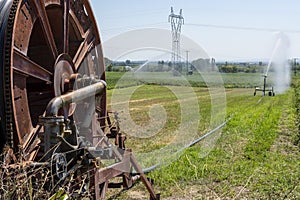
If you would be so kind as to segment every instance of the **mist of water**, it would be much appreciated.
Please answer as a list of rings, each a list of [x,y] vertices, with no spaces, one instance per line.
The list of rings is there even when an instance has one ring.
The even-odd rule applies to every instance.
[[[273,51],[271,55],[271,58],[270,58],[266,69],[264,75],[267,76],[268,76],[268,73],[272,64],[272,62],[274,62],[275,55],[276,55],[278,51],[281,44],[281,40],[283,39],[279,38],[278,38],[274,47]]]
[[[274,88],[276,93],[283,93],[289,89],[290,85],[291,78],[290,75],[291,68],[288,59],[289,44],[289,40],[287,36],[283,33],[282,32],[278,34],[278,35],[276,43],[267,67],[265,72],[265,76],[269,76],[269,70],[274,71],[273,82]]]

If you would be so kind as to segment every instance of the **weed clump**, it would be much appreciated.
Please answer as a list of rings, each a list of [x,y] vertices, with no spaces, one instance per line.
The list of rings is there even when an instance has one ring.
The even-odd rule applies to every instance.
[[[298,133],[295,139],[295,145],[296,145],[300,146],[300,80],[295,80],[293,85],[295,92],[295,101],[296,117],[296,122],[298,130]]]
[[[51,193],[45,189],[50,185],[47,184],[49,180],[51,174],[49,168],[42,165],[36,166],[31,165],[24,160],[22,154],[13,155],[8,148],[4,148],[4,150],[1,156],[0,169],[0,200],[9,199],[48,199]]]

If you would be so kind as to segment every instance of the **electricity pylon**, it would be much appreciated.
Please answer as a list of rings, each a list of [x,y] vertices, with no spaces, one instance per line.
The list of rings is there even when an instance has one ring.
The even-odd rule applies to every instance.
[[[180,11],[179,15],[174,14],[173,7],[171,7],[171,13],[169,16],[168,20],[171,24],[172,32],[172,57],[171,59],[173,67],[174,70],[174,66],[180,62],[180,53],[181,55],[180,45],[181,27],[184,23],[184,19],[182,15],[182,9],[180,9]]]

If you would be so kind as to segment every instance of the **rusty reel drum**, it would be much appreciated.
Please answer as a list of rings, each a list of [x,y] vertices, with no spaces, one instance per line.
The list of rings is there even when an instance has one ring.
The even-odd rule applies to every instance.
[[[46,170],[51,170],[50,176],[46,178],[46,188],[54,192],[60,187],[64,187],[70,195],[87,195],[95,199],[105,199],[108,188],[113,188],[117,185],[126,188],[130,188],[135,180],[141,179],[152,199],[159,199],[159,194],[155,193],[152,183],[148,180],[131,151],[124,148],[125,135],[119,132],[117,120],[110,120],[106,110],[106,90],[104,61],[100,38],[89,0],[0,0],[0,126],[0,151],[5,157],[5,163],[13,167],[13,165],[29,166],[28,170],[41,166]],[[109,182],[116,177],[122,177],[121,181],[116,184]],[[103,167],[102,160],[109,160],[108,166]],[[139,174],[134,178],[131,173],[133,169]],[[16,160],[17,154],[21,155],[22,163]],[[114,139],[117,146],[113,145],[110,139]],[[43,170],[39,173],[43,179]]]
[[[39,140],[37,135],[43,129],[39,123],[39,116],[44,116],[48,102],[55,97],[66,93],[72,89],[74,81],[78,76],[95,77],[105,81],[104,63],[102,49],[99,35],[95,19],[90,5],[89,0],[0,0],[0,21],[1,25],[0,34],[0,54],[1,58],[0,69],[1,78],[0,85],[0,115],[1,119],[0,140],[0,150],[3,150],[4,146],[10,146],[15,152],[21,147],[24,152],[27,160],[34,160],[37,156]],[[96,106],[99,112],[99,118],[106,116],[106,98],[104,93]],[[62,109],[59,114],[71,118],[77,106],[73,105]]]

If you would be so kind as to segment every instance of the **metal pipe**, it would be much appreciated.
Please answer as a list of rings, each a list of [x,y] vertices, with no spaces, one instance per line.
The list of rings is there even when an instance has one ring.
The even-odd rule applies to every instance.
[[[57,116],[58,114],[59,109],[63,107],[65,105],[71,104],[71,103],[80,101],[86,98],[91,97],[95,95],[99,95],[104,93],[106,86],[106,82],[102,80],[100,80],[100,81],[89,86],[81,88],[72,92],[59,96],[56,97],[50,101],[46,109],[46,116]]]
[[[267,76],[265,74],[264,78],[264,82],[263,91],[263,96],[265,96],[266,88],[266,80]]]

